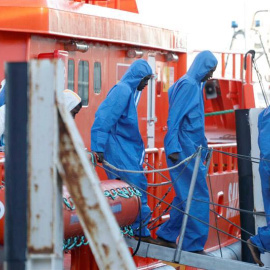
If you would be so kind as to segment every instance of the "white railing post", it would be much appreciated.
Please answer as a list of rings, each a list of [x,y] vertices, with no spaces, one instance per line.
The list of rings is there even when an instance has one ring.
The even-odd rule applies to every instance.
[[[28,214],[28,255],[27,270],[52,269],[63,269],[63,232],[62,209],[62,183],[58,176],[56,168],[57,161],[58,139],[58,131],[57,110],[55,96],[55,90],[61,91],[64,90],[64,67],[61,61],[56,62],[47,60],[34,60],[29,63],[29,81],[28,144],[28,189],[29,193]]]

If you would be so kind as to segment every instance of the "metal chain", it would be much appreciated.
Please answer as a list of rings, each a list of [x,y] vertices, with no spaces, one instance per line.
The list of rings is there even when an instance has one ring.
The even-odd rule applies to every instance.
[[[65,251],[70,250],[76,247],[79,247],[83,245],[87,245],[90,243],[87,241],[85,241],[86,239],[84,235],[83,236],[79,236],[71,237],[65,240],[64,239],[63,246],[63,250]]]

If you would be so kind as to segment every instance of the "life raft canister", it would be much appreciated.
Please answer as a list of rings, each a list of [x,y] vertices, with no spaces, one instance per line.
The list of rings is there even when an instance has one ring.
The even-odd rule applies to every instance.
[[[105,180],[100,182],[102,190],[107,198],[113,213],[120,227],[131,225],[136,219],[139,213],[141,203],[140,198],[141,195],[139,191],[127,184],[127,183],[120,180]],[[63,185],[63,208],[64,230],[64,239],[75,236],[84,234],[77,215],[76,210],[67,188]],[[4,231],[5,209],[5,187],[1,187],[0,192],[0,244],[3,245],[4,239]]]

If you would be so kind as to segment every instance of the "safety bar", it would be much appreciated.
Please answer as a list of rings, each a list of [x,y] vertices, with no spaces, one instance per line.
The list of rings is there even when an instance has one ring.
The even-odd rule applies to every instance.
[[[232,108],[231,110],[227,110],[219,111],[208,113],[205,114],[205,117],[219,115],[225,114],[234,113],[234,111]]]
[[[219,65],[218,63],[217,69],[214,74],[214,77],[228,78],[228,72],[229,70],[231,74],[231,78],[237,80],[243,80],[243,73],[244,57],[244,53],[239,51],[235,52],[228,51],[224,52],[216,51],[212,51],[216,57],[218,61]],[[199,50],[195,50],[194,53],[196,53],[200,52]],[[231,59],[230,63],[227,61]],[[225,75],[226,71],[227,72],[226,77]],[[220,73],[220,74],[217,73],[221,72]]]
[[[145,150],[146,155],[145,160],[152,168],[148,168],[151,170],[153,168],[157,169],[161,169],[163,164],[162,160],[164,151],[164,148],[149,148]],[[158,207],[154,208],[158,201],[153,196],[149,196],[148,201],[149,206],[154,210],[153,214],[153,218],[158,217],[160,214],[160,207]],[[157,173],[150,173],[152,174],[147,174],[148,182],[148,183],[155,184],[159,184],[163,182],[161,174]],[[148,189],[149,192],[155,196],[155,197],[160,198],[162,197],[162,190],[156,186],[150,186]]]
[[[215,144],[207,146],[214,149],[211,161],[209,167],[209,172],[208,170],[209,175],[216,173],[232,172],[232,170],[238,170],[238,167],[237,158],[233,156],[237,154],[237,144],[235,143],[230,143],[226,144]],[[225,152],[229,154],[227,154],[221,153]],[[218,151],[222,151],[222,152],[218,152]]]

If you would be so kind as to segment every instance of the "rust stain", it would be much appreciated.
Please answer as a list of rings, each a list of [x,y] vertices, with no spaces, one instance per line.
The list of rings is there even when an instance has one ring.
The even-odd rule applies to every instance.
[[[100,208],[98,203],[94,204],[93,206],[89,206],[88,204],[88,209],[91,210],[98,210]]]
[[[28,253],[31,254],[40,254],[38,253],[45,254],[49,254],[54,252],[54,245],[50,246],[52,247],[48,247],[38,248],[38,249],[33,246],[29,246],[28,249]]]
[[[40,214],[36,214],[36,218],[39,219],[40,219]]]
[[[52,179],[54,176],[54,168],[52,167],[50,169],[50,173]]]
[[[104,244],[102,244],[102,247],[106,256],[108,257],[110,252],[110,250],[108,246]]]
[[[36,192],[38,191],[38,187],[39,187],[36,183],[34,186],[35,193]]]

